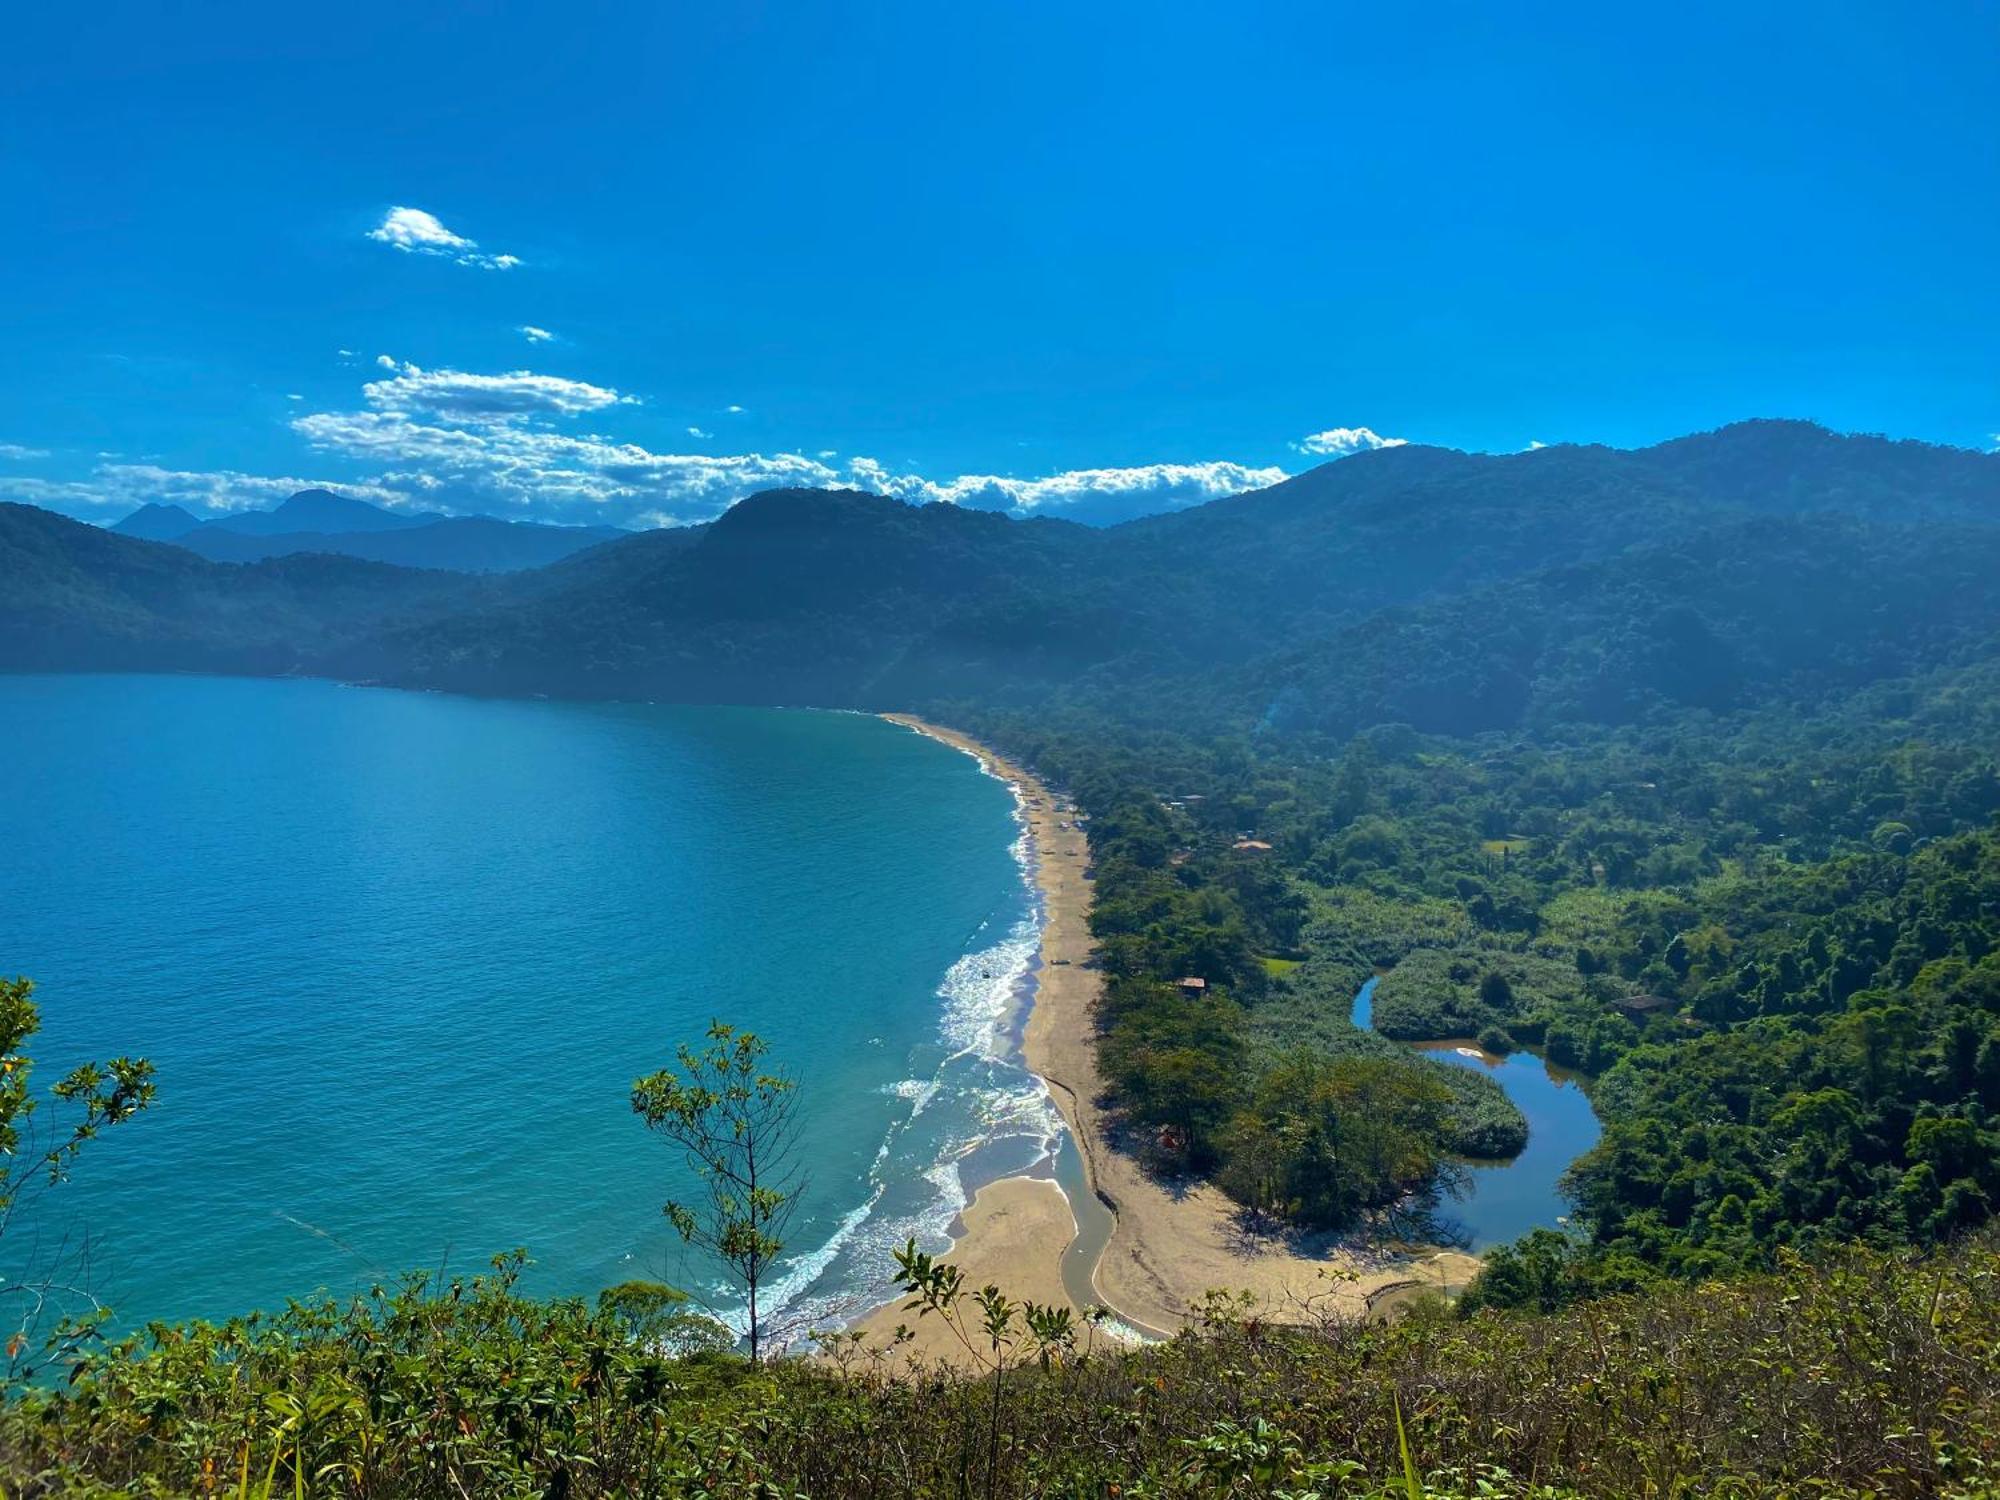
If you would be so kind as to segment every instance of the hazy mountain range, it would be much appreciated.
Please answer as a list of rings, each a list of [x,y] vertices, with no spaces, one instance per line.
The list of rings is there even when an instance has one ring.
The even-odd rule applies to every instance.
[[[0,507],[0,666],[31,669],[142,668],[312,673],[473,692],[889,707],[1082,701],[1139,722],[1202,722],[1344,733],[1382,721],[1460,733],[1532,723],[1643,718],[1656,703],[1708,708],[1849,692],[1873,682],[2000,656],[2000,456],[1755,421],[1637,451],[1567,446],[1493,457],[1409,445],[1348,457],[1268,489],[1104,530],[847,492],[775,491],[753,496],[705,527],[622,535],[544,567],[487,577],[395,567],[357,556],[278,556],[232,568],[192,554],[189,535],[255,544],[297,534],[200,526],[167,543],[99,530],[24,506]],[[457,523],[394,516],[392,526],[337,534],[350,549],[409,540]],[[289,526],[292,509],[321,525],[337,496],[300,495],[252,527]]]
[[[361,500],[317,489],[297,492],[272,510],[238,512],[205,522],[177,505],[148,504],[110,528],[122,535],[176,545],[216,562],[254,562],[265,558],[306,553],[336,554],[411,567],[482,573],[508,572],[542,567],[591,546],[630,534],[613,527],[570,527],[528,522],[510,522],[487,516],[449,517],[436,513],[399,513]]]

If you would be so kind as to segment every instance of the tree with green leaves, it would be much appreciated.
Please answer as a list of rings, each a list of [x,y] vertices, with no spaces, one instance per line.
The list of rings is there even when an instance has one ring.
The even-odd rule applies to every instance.
[[[1071,1308],[1010,1300],[996,1285],[988,1284],[975,1292],[967,1287],[961,1269],[919,1250],[913,1237],[895,1255],[898,1291],[912,1297],[902,1310],[922,1316],[937,1315],[977,1368],[983,1368],[990,1387],[986,1494],[997,1494],[1001,1454],[1003,1379],[1014,1362],[1036,1361],[1044,1371],[1075,1352],[1079,1323]],[[1089,1325],[1102,1320],[1105,1309],[1093,1307],[1084,1316]],[[959,1493],[968,1493],[969,1476],[962,1468]],[[908,1328],[898,1325],[898,1343],[909,1335]]]
[[[687,1310],[688,1292],[654,1281],[632,1280],[601,1290],[597,1303],[599,1315],[615,1322],[632,1342],[650,1350],[678,1358],[734,1349],[735,1335],[716,1319]]]
[[[766,1070],[763,1060],[769,1046],[753,1033],[716,1021],[708,1028],[706,1049],[679,1048],[677,1066],[638,1079],[631,1093],[632,1108],[650,1127],[681,1147],[702,1192],[698,1202],[668,1201],[663,1210],[683,1241],[715,1257],[746,1290],[749,1358],[759,1360],[764,1331],[759,1292],[784,1244],[785,1228],[807,1184],[797,1164],[796,1080]]]
[[[41,1025],[32,980],[0,978],[0,1234],[4,1234],[17,1216],[63,1180],[83,1147],[106,1127],[122,1123],[146,1108],[154,1097],[153,1068],[147,1060],[122,1057],[79,1065],[52,1087],[57,1113],[45,1116],[31,1088],[32,1063],[25,1046]],[[0,1299],[20,1306],[19,1322],[5,1345],[8,1363],[17,1366],[34,1327],[55,1295],[76,1289],[62,1285],[71,1257],[65,1241],[51,1265],[44,1256],[30,1257],[36,1264],[0,1283]]]

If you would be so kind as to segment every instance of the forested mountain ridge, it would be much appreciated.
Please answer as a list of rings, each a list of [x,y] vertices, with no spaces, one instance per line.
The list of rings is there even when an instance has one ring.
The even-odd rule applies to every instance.
[[[28,506],[0,503],[0,670],[156,670],[273,673],[309,670],[347,635],[387,619],[414,618],[466,608],[484,585],[456,574],[419,572],[342,557],[315,555],[286,557],[244,566],[217,565],[175,546],[118,535]]]
[[[867,706],[934,700],[969,681],[1044,693],[1170,618],[1164,605],[1099,598],[1104,534],[1061,521],[1024,522],[948,505],[912,506],[860,492],[768,491],[743,501],[682,546],[649,537],[602,548],[558,580],[553,569],[535,599],[502,598],[483,613],[385,635],[351,665],[365,675],[462,690]]]
[[[296,492],[271,510],[240,511],[203,522],[176,505],[147,504],[108,529],[118,534],[173,544],[216,562],[253,562],[272,557],[309,553],[344,555],[407,567],[481,573],[541,568],[589,548],[630,534],[608,526],[578,527],[507,521],[485,515],[447,516],[437,512],[398,512],[352,497],[315,489]]]
[[[1247,611],[1264,629],[1296,633],[1357,618],[1375,609],[1447,595],[1562,566],[1609,558],[1635,546],[1658,545],[1759,515],[1784,517],[1845,516],[1888,523],[2000,525],[2000,456],[1872,437],[1842,436],[1804,422],[1750,421],[1639,450],[1562,445],[1502,456],[1404,446],[1357,454],[1271,487],[1117,528],[1160,567],[1185,571],[1209,591],[1212,609]]]
[[[2000,526],[1876,524],[1826,515],[1732,520],[1599,560],[1553,568],[1371,616],[1314,641],[1266,656],[1219,682],[1217,691],[1268,726],[1346,735],[1379,723],[1407,723],[1425,731],[1458,734],[1572,722],[1625,723],[1660,705],[1719,711],[1756,704],[1774,696],[1809,702],[1928,666],[1970,660],[2000,648]]]
[[[481,615],[415,626],[361,647],[345,668],[355,674],[456,689],[892,707],[935,701],[1091,704],[1135,723],[1306,729],[1340,735],[1383,721],[1454,734],[1574,719],[1621,722],[1662,703],[1718,709],[1777,693],[1819,696],[1982,651],[2000,621],[1989,579],[2000,560],[2000,459],[1759,422],[1660,450],[1553,449],[1495,458],[1405,447],[1355,456],[1271,489],[1104,531],[859,496],[780,492],[750,498],[685,546],[651,547],[643,566],[620,567],[634,541],[601,549],[599,575],[546,585],[530,610],[503,598]],[[1780,504],[1742,480],[1710,481],[1719,464],[1707,443],[1736,451],[1753,467],[1801,450]],[[1951,480],[1935,498],[1922,485],[1932,471]]]
[[[272,557],[311,553],[335,554],[408,567],[475,573],[503,573],[543,567],[591,547],[629,535],[611,527],[566,527],[507,521],[487,516],[429,517],[418,525],[334,533],[306,532],[239,531],[214,521],[170,538],[173,544],[218,562],[250,562]]]
[[[283,635],[293,662],[329,673],[472,691],[892,707],[944,700],[1097,702],[1139,722],[1158,716],[1346,732],[1387,720],[1458,733],[1573,716],[1618,720],[1657,700],[1720,707],[1746,694],[1843,688],[1973,651],[1993,614],[1980,580],[2000,531],[2000,456],[1835,434],[1798,422],[1750,422],[1638,451],[1564,446],[1499,457],[1409,446],[1355,455],[1270,488],[1105,530],[845,492],[775,491],[751,497],[705,528],[623,537],[460,598],[465,608],[408,610],[410,596],[440,597],[436,586],[351,571],[339,618],[317,618],[310,589],[258,633]],[[27,589],[48,663],[94,667],[91,644],[124,607],[89,589],[58,596]],[[170,577],[188,588],[195,614],[269,587],[260,574],[191,574],[159,561],[151,603],[172,616]],[[362,537],[369,548],[421,539],[429,528],[401,516]],[[78,578],[110,557],[74,536]]]

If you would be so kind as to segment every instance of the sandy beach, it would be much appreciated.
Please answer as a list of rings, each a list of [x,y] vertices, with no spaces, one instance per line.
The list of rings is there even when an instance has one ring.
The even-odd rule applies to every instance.
[[[1100,976],[1088,966],[1092,945],[1088,922],[1092,894],[1087,841],[1068,804],[1019,766],[961,733],[899,713],[882,717],[972,754],[1014,788],[1024,810],[1045,911],[1038,984],[1025,1031],[1026,1064],[1044,1079],[1082,1151],[1091,1187],[1115,1215],[1116,1223],[1093,1276],[1097,1296],[1116,1315],[1143,1328],[1169,1332],[1184,1325],[1210,1290],[1246,1293],[1259,1316],[1295,1321],[1329,1313],[1356,1314],[1418,1286],[1459,1287],[1472,1277],[1479,1261],[1460,1252],[1419,1247],[1360,1258],[1343,1246],[1245,1232],[1233,1202],[1206,1183],[1164,1183],[1147,1175],[1132,1156],[1117,1149],[1102,1109],[1093,1038]],[[1063,1302],[1060,1260],[1077,1232],[1066,1203],[1052,1182],[1015,1177],[982,1188],[964,1214],[951,1254],[974,1286],[992,1282],[1016,1297]],[[887,1308],[856,1324],[871,1335],[911,1320]]]
[[[984,1186],[961,1216],[949,1259],[961,1269],[970,1290],[997,1284],[1013,1299],[1057,1306],[1068,1305],[1060,1271],[1061,1256],[1077,1229],[1067,1197],[1051,1179],[1010,1176]],[[968,1350],[936,1315],[919,1316],[905,1310],[907,1302],[899,1301],[867,1315],[852,1325],[872,1350],[890,1346],[900,1325],[914,1336],[895,1350],[895,1362],[923,1364],[939,1360],[955,1364],[970,1363]]]

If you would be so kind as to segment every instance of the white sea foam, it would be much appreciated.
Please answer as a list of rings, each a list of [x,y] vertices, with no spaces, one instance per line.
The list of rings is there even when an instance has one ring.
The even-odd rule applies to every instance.
[[[911,1102],[911,1114],[891,1126],[871,1163],[868,1200],[845,1216],[822,1246],[790,1262],[764,1298],[772,1322],[796,1329],[849,1314],[856,1290],[879,1295],[891,1251],[911,1239],[936,1248],[947,1242],[950,1225],[971,1201],[960,1165],[980,1148],[1000,1139],[1026,1137],[1036,1142],[1038,1157],[1054,1154],[1062,1124],[1044,1083],[1021,1069],[1007,1046],[1007,1027],[1039,943],[1039,922],[1032,912],[1014,924],[1005,940],[959,958],[938,986],[940,1038],[950,1050],[930,1078],[904,1078],[882,1087],[883,1094]],[[934,1156],[928,1167],[898,1158],[898,1146],[929,1110],[950,1100],[937,1137],[918,1149]],[[891,1179],[921,1177],[934,1191],[906,1212],[879,1212]],[[745,1316],[737,1310],[725,1319],[740,1326]]]
[[[1032,914],[1017,923],[1006,939],[992,947],[964,956],[951,966],[937,992],[944,1004],[940,1027],[944,1041],[958,1052],[974,1052],[993,1059],[1004,1055],[1004,1031],[1013,1011],[1018,987],[1028,973],[1039,943],[1039,926]]]
[[[764,1305],[770,1309],[767,1318],[775,1319],[791,1309],[791,1304],[819,1279],[853,1237],[868,1221],[883,1191],[879,1182],[867,1200],[844,1216],[829,1239],[816,1250],[793,1261],[783,1275],[764,1289]],[[721,1318],[741,1336],[748,1331],[747,1308],[723,1313]]]
[[[950,1226],[970,1202],[962,1164],[983,1146],[1008,1138],[1036,1141],[1039,1155],[1052,1160],[1065,1127],[1044,1082],[1025,1071],[1010,1044],[1010,1029],[1039,948],[1043,919],[1030,827],[1021,788],[975,755],[985,773],[1003,781],[1012,795],[1018,833],[1010,848],[1028,899],[1027,911],[999,941],[965,954],[951,966],[938,986],[940,1039],[948,1053],[930,1078],[906,1078],[883,1087],[882,1093],[911,1103],[910,1115],[891,1125],[870,1166],[868,1199],[842,1219],[823,1246],[791,1262],[765,1299],[773,1321],[799,1330],[815,1319],[829,1321],[851,1313],[854,1295],[880,1296],[891,1251],[911,1239],[936,1248],[946,1242]],[[904,1211],[879,1212],[893,1180],[912,1185],[919,1178],[935,1191]],[[941,1120],[924,1120],[923,1134],[938,1129],[935,1140],[909,1134],[941,1102],[949,1107]],[[927,1167],[898,1157],[904,1140],[933,1159]],[[982,923],[974,938],[988,936],[991,922]]]

